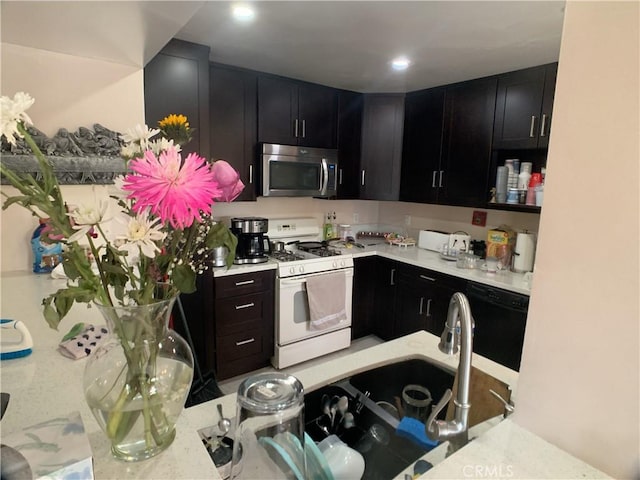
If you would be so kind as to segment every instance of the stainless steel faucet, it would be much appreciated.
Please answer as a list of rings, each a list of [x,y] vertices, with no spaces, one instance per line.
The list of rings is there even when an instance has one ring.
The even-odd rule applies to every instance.
[[[460,344],[460,355],[458,369],[458,386],[457,393],[454,403],[454,419],[449,421],[437,420],[437,416],[447,405],[452,397],[452,390],[448,389],[433,410],[426,423],[425,431],[428,437],[433,440],[449,440],[449,454],[465,445],[468,441],[468,415],[470,407],[469,398],[469,389],[471,369],[472,349],[473,323],[469,301],[463,293],[457,292],[451,297],[445,327],[438,347],[444,353],[451,355],[458,352],[458,340]]]

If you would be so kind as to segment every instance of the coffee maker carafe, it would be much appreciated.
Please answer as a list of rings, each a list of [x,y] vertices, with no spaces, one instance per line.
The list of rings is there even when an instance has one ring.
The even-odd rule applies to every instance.
[[[231,218],[231,231],[238,239],[234,264],[249,264],[266,262],[268,259],[267,255],[270,251],[269,240],[265,234],[268,230],[268,219],[255,217],[247,218]]]

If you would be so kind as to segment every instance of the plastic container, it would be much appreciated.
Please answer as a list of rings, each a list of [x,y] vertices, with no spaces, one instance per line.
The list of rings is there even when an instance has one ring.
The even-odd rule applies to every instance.
[[[50,273],[62,260],[62,245],[59,243],[45,243],[40,239],[42,232],[46,226],[47,219],[40,218],[38,227],[34,231],[31,240],[31,246],[34,260],[33,267],[33,273]]]

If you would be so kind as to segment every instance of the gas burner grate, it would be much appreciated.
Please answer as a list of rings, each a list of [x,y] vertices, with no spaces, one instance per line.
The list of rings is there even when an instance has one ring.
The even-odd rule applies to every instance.
[[[298,254],[294,252],[286,251],[282,251],[278,252],[272,252],[268,255],[274,259],[281,262],[287,262],[301,260],[305,258],[303,255]]]

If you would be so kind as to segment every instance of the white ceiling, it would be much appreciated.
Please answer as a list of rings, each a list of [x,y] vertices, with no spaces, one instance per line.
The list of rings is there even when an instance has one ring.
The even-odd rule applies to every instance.
[[[562,27],[564,1],[251,1],[258,14],[252,24],[240,25],[232,21],[229,14],[232,1],[178,2],[88,1],[80,2],[14,2],[3,0],[1,4],[3,42],[142,66],[152,58],[169,39],[173,37],[211,46],[210,60],[343,88],[365,92],[404,92],[557,61]],[[414,64],[405,72],[392,72],[389,67],[390,59],[400,54],[410,57]]]

